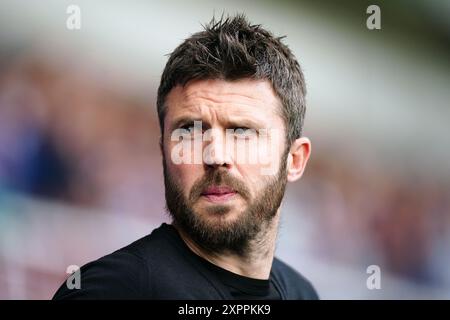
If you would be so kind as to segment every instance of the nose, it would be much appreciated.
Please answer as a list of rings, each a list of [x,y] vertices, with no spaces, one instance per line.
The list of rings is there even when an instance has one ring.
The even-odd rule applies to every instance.
[[[206,140],[210,141],[205,147],[204,152],[204,158],[203,156],[205,166],[213,168],[224,166],[229,168],[232,163],[231,150],[230,149],[231,145],[226,143],[225,136],[224,132],[218,129],[211,129],[206,135]]]

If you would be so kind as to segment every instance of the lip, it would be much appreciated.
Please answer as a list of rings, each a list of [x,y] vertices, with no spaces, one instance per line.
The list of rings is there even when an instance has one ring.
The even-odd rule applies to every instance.
[[[237,193],[235,190],[226,186],[212,186],[207,188],[206,188],[202,194],[202,196],[206,199],[211,202],[224,202],[234,197]]]

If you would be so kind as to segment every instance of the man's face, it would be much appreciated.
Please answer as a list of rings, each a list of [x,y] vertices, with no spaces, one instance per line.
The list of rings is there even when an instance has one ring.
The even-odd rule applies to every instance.
[[[241,80],[232,82],[221,80],[199,80],[172,89],[166,100],[167,111],[164,124],[163,146],[163,161],[167,208],[172,216],[176,225],[181,228],[199,245],[216,252],[228,250],[243,254],[247,246],[272,220],[276,215],[285,191],[286,179],[286,145],[284,123],[280,115],[280,103],[268,81],[264,80]],[[243,137],[242,130],[252,129],[253,136]],[[180,139],[174,139],[176,131],[183,130],[185,135]],[[263,170],[272,165],[275,170]],[[198,158],[202,161],[194,161],[196,151]],[[264,160],[258,156],[265,155]]]

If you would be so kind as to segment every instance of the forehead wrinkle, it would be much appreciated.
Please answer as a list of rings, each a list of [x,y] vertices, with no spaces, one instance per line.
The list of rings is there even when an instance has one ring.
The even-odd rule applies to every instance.
[[[204,103],[202,104],[194,104],[186,106],[177,116],[177,118],[182,118],[184,117],[206,121],[210,124],[216,121],[222,124],[229,125],[227,124],[233,123],[240,124],[238,123],[246,124],[257,127],[256,129],[268,127],[269,125],[266,118],[255,115],[255,110],[243,109],[237,109],[234,113],[230,107],[235,107],[236,105],[221,104],[219,108],[223,108],[224,112],[216,112],[218,105],[213,106]]]
[[[218,98],[216,93],[205,95],[200,92],[195,92],[188,94],[184,94],[183,101],[180,106],[182,109],[196,111],[200,113],[198,109],[204,109],[205,107],[213,111],[216,109],[220,109],[221,113],[238,118],[248,115],[252,118],[256,118],[255,113],[260,114],[261,111],[268,110],[272,115],[279,116],[281,115],[281,107],[277,101],[274,101],[275,105],[268,103],[266,100],[239,94],[230,94],[228,93],[223,95],[225,99]],[[231,97],[238,97],[242,101],[237,101]]]
[[[253,122],[259,122],[264,126],[268,126],[268,115],[264,114],[264,111],[269,111],[270,116],[275,116],[283,118],[281,102],[277,96],[268,92],[264,83],[258,84],[248,95],[248,90],[237,87],[233,85],[217,86],[213,85],[213,89],[206,88],[195,83],[192,83],[185,86],[177,86],[167,98],[173,103],[175,113],[170,112],[172,118],[179,118],[183,116],[208,120],[214,122],[214,117],[219,116],[222,118],[231,118],[236,121],[243,120],[253,120]],[[220,110],[220,112],[213,112],[216,110]]]
[[[187,92],[183,93],[185,100],[194,99],[200,99],[209,101],[213,103],[220,104],[225,103],[236,104],[236,98],[243,101],[238,102],[238,104],[249,105],[253,105],[262,103],[266,104],[264,99],[257,97],[240,93],[225,92],[223,93],[214,92],[207,90],[193,90],[190,93],[188,89]]]
[[[226,81],[214,79],[209,80],[195,80],[179,88],[185,99],[191,97],[202,97],[213,102],[228,102],[228,99],[237,98],[243,100],[242,102],[252,104],[257,103],[277,105],[278,102],[280,102],[279,98],[275,92],[271,83],[267,80],[244,79],[236,81]]]

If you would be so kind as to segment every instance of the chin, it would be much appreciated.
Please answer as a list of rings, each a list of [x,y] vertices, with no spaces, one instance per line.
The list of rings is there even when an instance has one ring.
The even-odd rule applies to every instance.
[[[208,206],[203,206],[200,210],[200,212],[196,212],[197,216],[205,222],[216,223],[219,221],[224,222],[231,223],[237,220],[242,213],[243,212],[235,208],[228,206],[224,206],[210,205]]]

